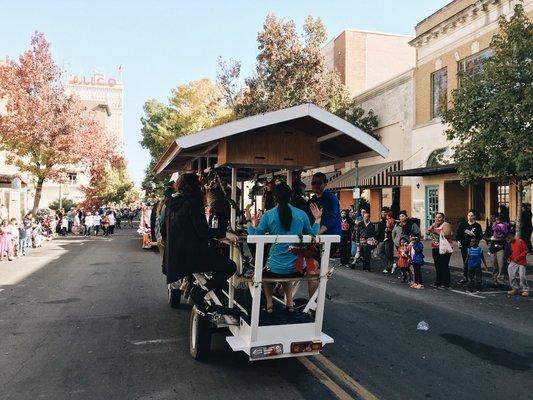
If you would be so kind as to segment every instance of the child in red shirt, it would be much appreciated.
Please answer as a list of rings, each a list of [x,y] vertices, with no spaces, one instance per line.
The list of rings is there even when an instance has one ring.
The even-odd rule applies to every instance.
[[[411,262],[408,250],[407,241],[404,237],[400,239],[400,244],[397,250],[397,266],[400,270],[402,275],[402,283],[412,283],[412,275],[410,270],[410,266]]]
[[[509,281],[511,288],[508,292],[509,295],[516,295],[520,290],[522,291],[521,295],[525,297],[529,296],[529,290],[526,273],[526,257],[528,250],[524,241],[520,238],[515,238],[514,233],[508,233],[506,239],[509,244],[510,250],[510,255],[508,259],[509,263],[508,267]]]

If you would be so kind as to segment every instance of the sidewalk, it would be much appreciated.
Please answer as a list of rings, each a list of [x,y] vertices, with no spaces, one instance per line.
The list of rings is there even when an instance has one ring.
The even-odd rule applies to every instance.
[[[463,263],[460,249],[458,247],[456,241],[453,244],[453,252],[450,261],[450,267],[458,268],[463,269]],[[432,249],[430,240],[423,240],[424,248],[425,262],[433,265]],[[527,254],[527,264],[528,274],[533,274],[533,254]],[[488,246],[483,240],[480,244],[481,249],[482,248],[486,258],[485,258],[490,269],[491,265],[491,261],[487,258],[488,252]]]

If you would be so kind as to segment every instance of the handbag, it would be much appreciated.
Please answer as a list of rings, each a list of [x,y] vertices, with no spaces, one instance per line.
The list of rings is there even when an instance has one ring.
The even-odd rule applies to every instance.
[[[450,242],[449,242],[442,233],[440,233],[439,244],[439,254],[442,254],[453,253],[453,249]]]

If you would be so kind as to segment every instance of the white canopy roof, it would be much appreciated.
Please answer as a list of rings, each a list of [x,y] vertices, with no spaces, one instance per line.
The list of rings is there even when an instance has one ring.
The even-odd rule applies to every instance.
[[[240,119],[200,131],[196,133],[180,137],[169,147],[154,168],[155,173],[173,172],[189,161],[204,157],[216,158],[216,149],[219,140],[238,134],[245,133],[260,135],[259,129],[274,125],[279,125],[284,129],[294,128],[306,133],[315,138],[320,143],[321,165],[330,165],[335,163],[377,156],[386,157],[389,151],[375,138],[341,118],[312,104],[304,104]],[[300,144],[305,147],[306,143]]]

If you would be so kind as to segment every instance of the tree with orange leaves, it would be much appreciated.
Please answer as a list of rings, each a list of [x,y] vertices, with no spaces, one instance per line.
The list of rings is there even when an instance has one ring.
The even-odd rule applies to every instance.
[[[36,32],[32,37],[30,49],[22,54],[17,61],[11,59],[4,65],[0,66],[0,97],[6,101],[6,113],[0,116],[0,149],[8,152],[7,162],[14,164],[20,171],[30,173],[36,180],[33,213],[37,210],[41,196],[43,183],[46,179],[58,180],[74,165],[83,165],[93,174],[103,170],[109,161],[120,162],[121,157],[116,152],[112,137],[86,112],[78,98],[66,94],[62,81],[62,71],[53,61],[50,51],[50,46],[42,33]]]

